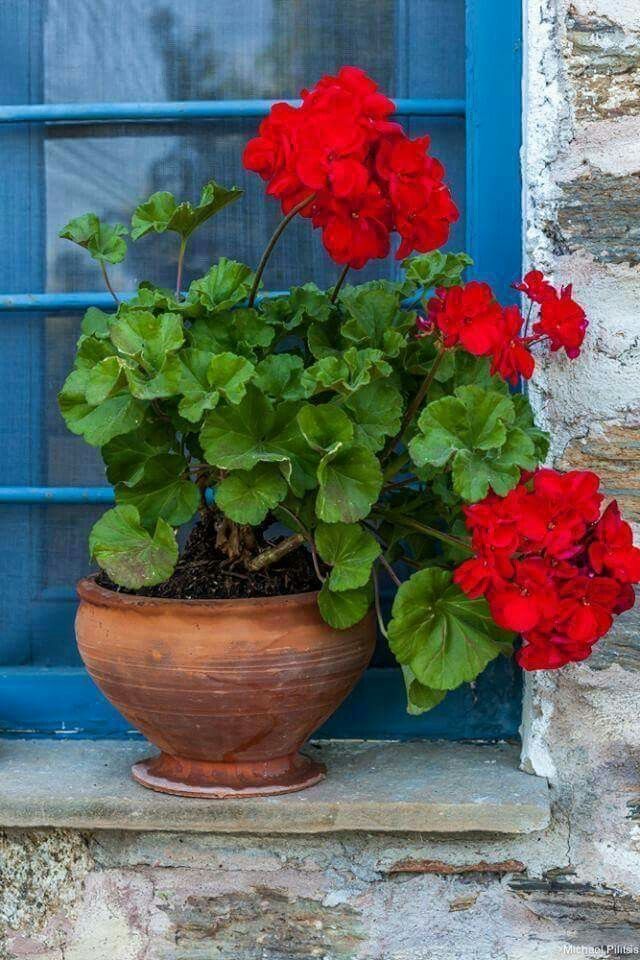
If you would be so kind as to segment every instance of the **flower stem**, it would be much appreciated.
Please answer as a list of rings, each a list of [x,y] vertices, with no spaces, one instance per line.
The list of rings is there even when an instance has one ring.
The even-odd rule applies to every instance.
[[[272,235],[263,254],[255,274],[254,281],[248,299],[248,306],[253,307],[261,279],[270,256],[281,235],[293,218],[313,200],[315,196],[315,192],[310,194],[307,198],[299,202],[281,221]]]
[[[177,274],[175,295],[177,300],[179,300],[181,295],[181,291],[183,267],[184,258],[187,242],[186,238],[182,238],[181,241],[179,251],[177,267]]]
[[[340,275],[334,288],[330,299],[332,303],[336,302],[338,294],[346,278],[348,272],[351,266],[347,263],[344,267]]]
[[[109,292],[113,298],[116,304],[120,303],[119,299],[112,286],[109,279],[104,261],[100,261],[100,265],[105,284]]]
[[[435,528],[409,517],[395,513],[388,513],[388,518],[400,525],[424,534],[447,544],[466,551],[472,556],[474,552],[469,543],[453,535],[445,533]]]
[[[379,628],[381,633],[387,640],[389,639],[382,615],[380,596],[380,590],[377,575],[377,571],[375,568],[372,576],[374,592],[374,600],[377,619]]]
[[[384,556],[385,555],[380,554],[379,561],[385,569],[391,579],[397,588],[401,585],[401,581],[393,570],[391,566]]]
[[[304,525],[297,515],[286,507],[280,505],[278,509],[287,514],[296,522],[303,532],[309,546],[315,571],[318,579],[323,584],[326,579],[320,568],[319,560],[312,534]]]
[[[419,409],[433,382],[437,371],[441,363],[444,356],[444,348],[441,343],[438,347],[438,352],[427,375],[418,391],[406,411],[399,432],[388,443],[381,457],[383,463],[392,453],[396,445],[400,442]]]

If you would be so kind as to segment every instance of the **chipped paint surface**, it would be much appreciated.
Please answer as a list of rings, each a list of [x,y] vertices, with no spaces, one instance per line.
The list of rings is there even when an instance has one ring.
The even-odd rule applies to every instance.
[[[554,960],[564,956],[605,956],[607,943],[632,956],[640,950],[640,614],[625,617],[587,663],[527,678],[522,736],[524,768],[551,779],[554,820],[545,832],[524,837],[425,837],[405,834],[268,837],[100,832],[86,837],[72,831],[8,832],[1,845],[0,960],[224,960],[289,960],[318,957],[336,960]],[[524,178],[525,251],[528,262],[550,272],[561,284],[572,281],[591,321],[583,359],[571,365],[556,357],[541,362],[530,394],[541,421],[554,432],[553,462],[566,469],[594,467],[636,520],[640,518],[640,277],[638,187],[640,180],[640,1],[632,0],[525,0],[526,42]]]

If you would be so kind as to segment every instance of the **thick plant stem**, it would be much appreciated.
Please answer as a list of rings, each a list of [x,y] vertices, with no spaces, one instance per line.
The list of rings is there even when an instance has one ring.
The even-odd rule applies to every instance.
[[[345,265],[342,271],[334,288],[330,299],[332,303],[335,303],[340,290],[346,278],[348,272],[350,268],[350,264],[345,264]]]
[[[182,238],[181,241],[179,251],[177,267],[177,274],[175,295],[176,299],[180,299],[182,282],[183,265],[186,247],[186,238]]]
[[[381,458],[383,462],[391,455],[397,444],[403,437],[429,391],[444,355],[444,347],[440,344],[438,353],[435,358],[431,367],[420,388],[411,402],[404,415],[400,429],[396,435],[389,441]]]
[[[107,288],[109,292],[114,299],[115,303],[119,305],[120,301],[111,284],[109,279],[104,261],[100,261],[100,265],[104,281]]]
[[[270,256],[281,235],[293,218],[313,200],[315,196],[315,191],[305,199],[292,208],[292,209],[282,220],[272,235],[263,254],[255,274],[254,281],[248,299],[248,306],[253,307],[260,282]]]
[[[295,534],[262,552],[257,556],[246,563],[247,569],[253,572],[257,572],[271,565],[299,547],[305,542],[305,537],[301,534]]]
[[[314,567],[318,580],[323,584],[326,579],[321,570],[318,556],[314,540],[312,534],[304,525],[294,512],[285,507],[281,504],[278,508],[294,520],[303,532],[310,550]]]

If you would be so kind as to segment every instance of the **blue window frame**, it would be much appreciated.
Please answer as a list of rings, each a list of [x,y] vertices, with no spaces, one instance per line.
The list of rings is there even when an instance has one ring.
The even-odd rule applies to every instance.
[[[338,0],[217,0],[216,27],[228,44],[221,52],[207,29],[210,0],[184,0],[177,24],[160,0],[139,0],[130,6],[138,20],[114,21],[107,0],[8,0],[0,6],[0,207],[0,370],[3,393],[0,506],[0,735],[118,737],[133,733],[93,686],[79,662],[73,637],[74,581],[84,570],[86,531],[113,494],[101,484],[99,461],[79,439],[66,434],[53,399],[68,367],[83,310],[90,305],[111,306],[110,297],[94,288],[95,271],[53,239],[62,222],[90,208],[117,220],[144,195],[161,187],[192,196],[208,175],[227,181],[238,175],[241,147],[273,100],[293,96],[299,87],[346,61],[363,65],[397,101],[399,114],[412,134],[432,133],[435,154],[444,158],[456,198],[465,213],[450,246],[468,251],[475,260],[475,272],[505,298],[521,267],[520,147],[521,10],[513,0],[492,0],[489,18],[484,0],[355,0],[346,7]],[[419,719],[406,716],[401,676],[382,647],[357,690],[322,730],[328,736],[398,738],[415,736],[488,739],[516,736],[520,714],[520,676],[513,664],[501,658],[475,684],[451,693],[439,707]],[[196,274],[223,251],[254,263],[278,213],[265,205],[260,184],[246,179],[245,221],[216,218],[214,235],[200,237],[186,267]],[[329,285],[335,277],[314,236],[294,228],[270,268],[274,288],[311,276]],[[133,265],[115,277],[120,289],[134,289],[136,278],[168,270],[175,252],[158,244],[135,249]],[[304,42],[332,31],[325,43]],[[392,263],[370,271],[395,270]]]

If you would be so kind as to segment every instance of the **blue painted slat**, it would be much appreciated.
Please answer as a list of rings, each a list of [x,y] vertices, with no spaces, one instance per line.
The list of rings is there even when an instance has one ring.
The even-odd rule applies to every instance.
[[[369,669],[348,699],[321,729],[316,736],[403,740],[416,738],[492,740],[517,737],[520,718],[521,680],[503,657],[487,668],[472,690],[468,685],[450,693],[442,704],[420,718],[406,714],[404,688],[401,672],[396,669]],[[61,736],[71,738],[118,738],[139,736],[98,691],[83,667],[54,668],[18,667],[0,669],[0,736]]]
[[[62,293],[34,293],[0,294],[0,312],[66,312],[83,311],[91,306],[110,311],[116,307],[113,298],[108,292],[90,292]],[[257,296],[258,301],[266,297],[276,297],[286,295],[287,291],[274,290],[265,292]],[[136,290],[118,294],[120,299],[126,301],[136,296]]]
[[[47,122],[64,122],[69,123],[107,121],[186,121],[198,119],[245,118],[265,116],[277,100],[256,99],[243,100],[140,102],[71,103],[6,105],[0,107],[0,123]],[[460,99],[401,98],[395,101],[397,115],[465,117],[465,101]],[[285,100],[296,107],[300,100]]]
[[[13,503],[20,504],[97,504],[114,502],[114,495],[111,487],[56,487],[34,486],[5,486],[0,488],[0,503],[9,504]]]
[[[520,149],[521,144],[522,4],[509,0],[494,0],[488,18],[485,0],[466,0],[467,81],[466,86],[467,196],[468,200],[467,249],[475,263],[473,276],[491,284],[498,298],[504,301],[510,295],[510,284],[520,277],[522,265],[522,227]]]

